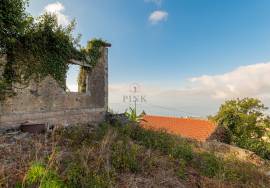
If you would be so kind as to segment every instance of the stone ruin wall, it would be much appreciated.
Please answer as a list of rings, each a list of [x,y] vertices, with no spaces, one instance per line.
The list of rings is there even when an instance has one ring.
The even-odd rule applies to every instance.
[[[28,88],[19,91],[17,95],[11,98],[8,98],[0,104],[0,128],[14,128],[26,123],[40,124],[59,125],[68,125],[80,123],[91,123],[95,124],[104,120],[108,105],[108,48],[103,47],[102,50],[102,55],[97,64],[89,74],[88,76],[87,83],[87,93],[66,92],[59,86],[55,80],[50,77],[45,78],[38,86],[37,83],[31,83]]]

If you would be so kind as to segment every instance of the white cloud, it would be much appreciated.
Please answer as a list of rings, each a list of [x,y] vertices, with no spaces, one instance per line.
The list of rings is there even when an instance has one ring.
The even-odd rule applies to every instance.
[[[69,21],[68,16],[67,16],[63,13],[65,9],[65,8],[62,3],[58,2],[54,2],[56,3],[49,4],[44,8],[44,12],[50,13],[51,14],[55,14],[57,18],[59,24],[65,26],[69,24]]]
[[[162,21],[166,21],[167,20],[169,15],[168,12],[159,10],[152,12],[149,17],[149,21],[153,24],[155,24]]]
[[[147,113],[154,114],[178,116],[205,116],[216,113],[221,103],[228,99],[250,97],[260,98],[266,106],[270,107],[270,62],[268,63],[262,63],[239,67],[227,73],[216,75],[207,75],[191,78],[186,81],[185,85],[179,88],[169,89],[162,86],[155,86],[143,85],[142,94],[146,96],[147,103],[138,105],[141,110],[144,109]],[[112,84],[109,89],[109,96],[110,106],[118,112],[122,112],[133,104],[125,104],[122,100],[122,96],[128,94],[128,84]]]
[[[144,0],[145,2],[150,3],[154,3],[159,6],[162,4],[163,0]]]
[[[199,77],[191,78],[190,80],[194,87],[199,88],[197,89],[204,90],[209,92],[213,98],[222,99],[241,97],[245,96],[250,97],[270,97],[270,63],[261,63],[247,66],[243,66],[236,69],[230,72],[224,74],[218,75],[206,75]]]

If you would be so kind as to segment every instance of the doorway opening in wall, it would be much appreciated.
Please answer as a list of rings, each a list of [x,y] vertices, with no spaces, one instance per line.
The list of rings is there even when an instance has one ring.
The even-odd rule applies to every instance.
[[[78,83],[78,79],[80,71],[81,66],[77,65],[70,64],[69,67],[67,74],[66,83],[66,92],[79,92]]]

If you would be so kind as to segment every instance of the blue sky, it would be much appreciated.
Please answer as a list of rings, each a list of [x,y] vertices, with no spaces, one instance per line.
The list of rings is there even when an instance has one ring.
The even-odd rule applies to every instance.
[[[165,112],[163,108],[158,109],[145,104],[141,106],[152,113],[183,116],[195,114],[199,116],[204,116],[217,111],[218,105],[226,99],[249,96],[261,98],[265,103],[270,105],[268,93],[270,89],[268,82],[268,75],[270,55],[270,0],[264,0],[125,0],[78,0],[74,1],[66,0],[53,1],[49,0],[31,0],[28,11],[36,16],[50,9],[49,5],[58,5],[55,11],[63,22],[67,22],[75,18],[77,22],[76,33],[82,33],[81,45],[85,45],[88,40],[95,37],[104,39],[113,44],[109,51],[109,67],[110,99],[113,108],[121,112],[127,104],[120,104],[129,84],[135,82],[143,85],[144,93],[152,103],[172,110]],[[70,73],[72,78],[75,74],[75,69]]]

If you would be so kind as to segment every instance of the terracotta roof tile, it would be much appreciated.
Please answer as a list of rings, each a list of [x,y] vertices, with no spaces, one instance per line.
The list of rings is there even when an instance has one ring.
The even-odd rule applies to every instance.
[[[149,128],[157,130],[163,129],[167,131],[172,134],[179,135],[183,137],[185,137],[195,139],[200,141],[204,141],[214,132],[216,127],[212,122],[205,120],[203,120],[188,118],[166,117],[162,116],[145,115],[142,120],[140,124],[145,128]]]

